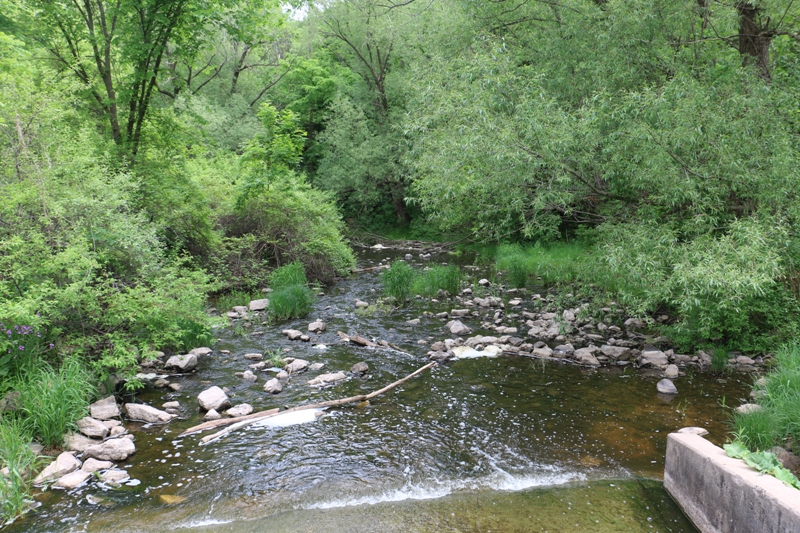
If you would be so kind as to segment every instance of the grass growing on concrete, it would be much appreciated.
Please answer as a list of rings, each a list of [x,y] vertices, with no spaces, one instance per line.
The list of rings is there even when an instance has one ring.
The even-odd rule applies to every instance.
[[[436,265],[425,271],[413,282],[411,290],[412,294],[417,294],[428,297],[436,297],[441,289],[451,295],[455,295],[459,293],[462,278],[462,274],[459,268],[454,265],[445,266],[441,265]]]
[[[399,304],[403,306],[412,293],[412,284],[415,274],[414,269],[404,261],[399,260],[392,263],[389,269],[385,270],[381,276],[382,281],[385,293]]]
[[[800,452],[800,344],[796,344],[784,347],[777,352],[774,365],[768,374],[755,385],[756,397],[761,409],[747,414],[734,413],[734,437],[752,450],[764,450],[776,445],[782,445],[791,439],[795,453]]]

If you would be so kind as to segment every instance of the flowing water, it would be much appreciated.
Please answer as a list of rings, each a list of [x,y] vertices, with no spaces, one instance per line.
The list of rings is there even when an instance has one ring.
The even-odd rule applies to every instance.
[[[164,401],[180,400],[185,416],[167,425],[136,428],[137,453],[122,465],[139,484],[108,490],[93,484],[69,494],[51,490],[37,497],[44,506],[7,530],[15,532],[283,531],[356,532],[366,531],[449,532],[597,531],[602,532],[695,531],[657,481],[662,477],[667,433],[685,426],[705,426],[713,442],[723,443],[727,430],[724,403],[736,405],[748,395],[750,375],[690,374],[675,381],[680,393],[673,398],[656,394],[657,377],[628,367],[591,369],[518,357],[464,359],[436,367],[367,404],[332,408],[315,421],[287,427],[251,427],[204,446],[198,446],[200,434],[177,440],[180,431],[201,421],[194,398],[211,383],[230,388],[233,404],[248,402],[257,410],[339,398],[377,390],[424,365],[428,348],[416,342],[421,339],[431,342],[449,337],[440,318],[423,318],[418,326],[404,323],[426,311],[452,310],[453,302],[415,302],[407,309],[387,314],[356,313],[353,304],[356,297],[374,303],[380,294],[379,274],[371,271],[330,287],[308,318],[274,326],[257,325],[238,332],[231,327],[218,328],[214,353],[201,359],[197,373],[171,379],[184,385],[179,394],[149,389],[138,397],[159,408]],[[272,397],[262,391],[265,372],[254,385],[237,379],[233,373],[247,369],[244,353],[290,348],[288,355],[326,364],[323,371],[295,376],[281,394]],[[347,371],[357,361],[367,361],[371,372],[320,391],[304,383],[319,372]],[[338,342],[337,330],[388,340],[406,352],[363,348]],[[279,331],[290,327],[302,330],[317,316],[329,325],[312,343],[289,341]],[[360,255],[364,267],[396,253],[366,251]],[[433,260],[451,261],[445,254]]]

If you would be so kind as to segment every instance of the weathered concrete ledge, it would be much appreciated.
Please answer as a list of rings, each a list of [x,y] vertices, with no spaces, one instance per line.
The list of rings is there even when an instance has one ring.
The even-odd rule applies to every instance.
[[[728,457],[725,452],[702,437],[694,434],[675,433],[668,435],[664,483],[665,488],[699,530],[704,533],[800,533],[800,491],[789,487],[772,476],[760,474],[740,460]]]

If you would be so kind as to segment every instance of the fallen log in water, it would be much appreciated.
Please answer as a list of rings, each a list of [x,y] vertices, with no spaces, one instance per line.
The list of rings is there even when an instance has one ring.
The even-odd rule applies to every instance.
[[[273,408],[273,409],[262,411],[248,415],[237,417],[226,418],[209,421],[187,429],[175,438],[181,438],[197,432],[203,431],[232,424],[240,421],[252,419],[259,419],[272,414],[276,414],[281,410],[278,408]]]
[[[378,347],[379,345],[364,338],[360,336],[356,333],[355,335],[348,335],[340,331],[337,331],[337,335],[344,341],[351,342],[358,345],[369,347]]]
[[[260,412],[245,416],[216,421],[231,424],[228,428],[200,439],[200,445],[207,444],[224,436],[236,430],[254,423],[271,417],[302,410],[324,408],[366,401],[385,393],[432,367],[436,366],[437,362],[431,362],[403,378],[369,394],[354,396],[337,400],[333,400],[298,406],[278,412],[274,410]],[[207,428],[205,423],[187,430],[177,437],[182,437]]]

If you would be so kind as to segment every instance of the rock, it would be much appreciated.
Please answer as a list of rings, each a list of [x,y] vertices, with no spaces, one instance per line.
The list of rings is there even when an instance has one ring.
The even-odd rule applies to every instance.
[[[354,374],[364,374],[369,372],[369,368],[368,364],[362,361],[355,364],[351,367],[350,372]]]
[[[309,336],[304,334],[302,335],[301,335],[299,339],[304,342],[308,342],[311,340]]]
[[[228,407],[231,405],[230,401],[226,393],[222,389],[217,386],[214,386],[200,393],[197,398],[199,405],[204,409],[208,411],[213,410],[219,411]]]
[[[277,373],[275,377],[280,380],[287,380],[289,377],[289,373],[284,370],[282,370]]]
[[[554,351],[546,345],[540,347],[535,347],[532,353],[534,356],[541,357],[546,357],[548,358],[553,356]]]
[[[564,345],[560,345],[556,346],[553,350],[553,356],[561,358],[565,357],[569,357],[574,354],[575,350],[572,344],[566,344]]]
[[[169,381],[168,381],[164,379],[159,379],[154,382],[154,387],[157,388],[165,388],[169,385]]]
[[[666,368],[664,372],[664,376],[669,379],[673,379],[679,377],[679,370],[676,364],[671,364],[666,367]]]
[[[257,381],[257,377],[252,371],[248,370],[247,370],[243,372],[242,377],[243,380],[249,382],[253,382]]]
[[[684,427],[677,431],[677,433],[685,433],[697,435],[701,437],[710,434],[706,429],[699,427]]]
[[[148,423],[163,423],[168,422],[174,418],[174,416],[166,412],[145,404],[137,404],[129,403],[125,405],[125,410],[129,419],[133,420],[142,421]]]
[[[776,455],[778,460],[783,466],[785,468],[793,472],[798,472],[800,469],[800,458],[790,452],[779,446],[775,446],[767,451]]]
[[[574,322],[576,318],[574,312],[570,310],[567,309],[563,311],[562,316],[563,320],[567,322]]]
[[[272,378],[265,383],[264,387],[264,391],[268,393],[275,394],[282,392],[282,385],[280,381],[276,378]]]
[[[673,395],[678,393],[677,389],[671,380],[667,379],[661,379],[657,384],[657,391],[662,394],[666,394]]]
[[[456,335],[468,335],[471,330],[465,325],[460,321],[456,320],[448,323],[447,327],[448,327],[451,334]]]
[[[120,486],[123,483],[129,480],[130,478],[129,474],[125,470],[119,469],[110,469],[102,474],[101,477],[102,482],[114,487]]]
[[[415,326],[420,324],[420,319],[418,318],[415,319],[407,320],[404,322],[409,325]]]
[[[576,360],[582,364],[594,366],[598,366],[601,364],[598,360],[594,355],[594,351],[590,348],[581,348],[574,352],[573,356]]]
[[[265,368],[267,366],[266,362],[262,361],[260,362],[248,365],[249,368],[253,370],[261,370]]]
[[[347,378],[346,374],[343,372],[338,372],[332,373],[323,374],[311,380],[307,381],[307,384],[311,386],[323,386],[343,380]]]
[[[269,305],[270,301],[269,299],[259,299],[255,300],[251,300],[248,306],[249,311],[263,311],[267,309]]]
[[[232,417],[246,416],[252,413],[254,409],[250,404],[244,403],[231,408],[226,412],[227,416]]]
[[[65,446],[68,451],[74,451],[80,453],[84,452],[88,447],[98,443],[96,441],[78,433],[74,433],[66,436],[65,439]]]
[[[263,359],[263,354],[259,353],[247,353],[244,355],[244,359],[248,360],[259,361]]]
[[[751,358],[743,355],[741,356],[736,357],[736,364],[743,365],[754,365],[756,364],[754,360]]]
[[[114,463],[110,461],[103,461],[92,458],[90,458],[85,461],[80,469],[86,472],[93,473],[102,470],[108,469],[113,467]]]
[[[470,314],[470,310],[468,309],[453,309],[449,312],[449,316],[456,317],[462,317],[469,316]],[[447,318],[448,314],[444,313],[445,316],[441,318]]]
[[[359,299],[356,299],[354,304],[356,308],[365,308],[369,307],[369,303],[366,302]]]
[[[491,296],[484,298],[479,298],[477,297],[472,300],[477,305],[481,307],[500,307],[502,304],[502,299],[498,297]]]
[[[80,486],[87,482],[92,477],[92,473],[80,470],[78,470],[61,477],[53,484],[53,488],[68,490],[71,490]]]
[[[214,351],[210,348],[206,347],[199,347],[193,349],[189,351],[189,354],[195,355],[197,358],[211,354]]]
[[[701,366],[705,367],[709,367],[712,363],[712,359],[711,355],[701,350],[697,352],[698,360]]]
[[[178,383],[170,383],[168,386],[169,389],[175,392],[178,392],[182,390],[182,385]]]
[[[19,399],[21,395],[18,391],[9,391],[0,401],[0,418],[3,412],[12,412],[17,410],[18,408]]]
[[[84,417],[77,422],[77,426],[81,433],[87,436],[102,439],[106,437],[109,432],[109,428],[107,427],[100,421],[90,417]]]
[[[600,348],[600,352],[611,360],[616,361],[628,361],[630,358],[632,353],[631,349],[626,347],[606,345],[602,345]]]
[[[669,363],[667,356],[664,352],[657,350],[648,350],[642,352],[638,359],[638,363],[640,367],[652,367],[661,369],[665,369]]]
[[[318,319],[308,325],[308,331],[314,333],[321,333],[326,331],[327,327],[325,322],[319,319]]]
[[[757,404],[747,403],[742,405],[741,405],[735,409],[736,412],[742,414],[750,414],[761,410],[763,408]]]
[[[291,363],[287,364],[284,368],[289,374],[292,374],[300,372],[308,368],[310,363],[308,361],[301,359],[294,359]]]
[[[177,401],[167,401],[169,402],[165,402],[162,406],[164,409],[173,408],[177,409],[180,408],[180,403]]]
[[[193,354],[185,354],[183,355],[176,355],[169,358],[165,365],[165,369],[173,369],[179,372],[189,372],[197,366],[197,356]]]
[[[211,409],[206,413],[204,417],[204,421],[211,421],[221,419],[222,417],[219,412],[214,409]]]
[[[326,365],[323,363],[318,362],[310,365],[309,364],[308,370],[310,371],[314,371],[321,370]]]
[[[90,416],[95,419],[102,421],[120,417],[120,411],[118,407],[114,396],[109,396],[90,405]]]
[[[243,318],[247,317],[247,316],[249,309],[247,306],[235,306],[231,309],[237,314],[238,317]]]
[[[630,318],[625,321],[623,325],[628,329],[639,329],[643,327],[645,325],[643,321],[639,319],[634,318]]]
[[[109,436],[112,437],[120,435],[125,434],[127,430],[123,427],[122,426],[118,426],[110,429]]]
[[[301,331],[292,329],[282,330],[282,334],[288,337],[289,340],[295,340],[300,339],[300,338],[303,334]]]
[[[37,485],[58,479],[68,474],[77,470],[81,467],[81,461],[76,458],[71,452],[63,452],[34,479],[34,484]]]
[[[86,459],[93,457],[102,461],[123,461],[135,453],[136,453],[136,447],[131,440],[123,437],[116,439],[110,439],[94,446],[89,446],[83,453],[83,457]]]
[[[491,284],[489,280],[485,278],[483,278],[478,281],[478,283],[479,285],[484,286],[488,286]]]

